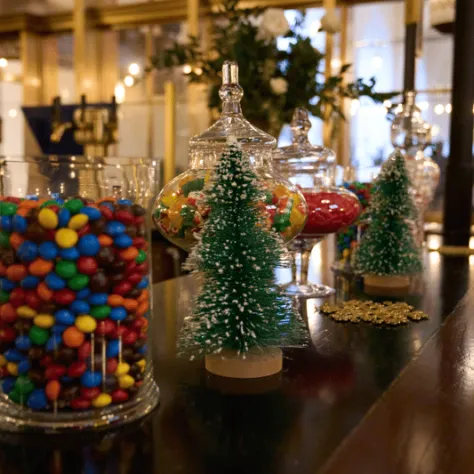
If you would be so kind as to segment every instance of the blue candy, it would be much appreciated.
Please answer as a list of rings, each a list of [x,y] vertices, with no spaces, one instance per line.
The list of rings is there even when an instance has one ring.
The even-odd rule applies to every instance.
[[[147,287],[149,283],[149,281],[148,277],[144,277],[136,286],[137,289],[143,289]]]
[[[108,294],[106,293],[92,293],[88,299],[89,303],[93,305],[103,305],[107,304],[108,298]]]
[[[28,398],[27,405],[30,408],[34,410],[39,410],[43,409],[47,407],[48,401],[44,390],[42,389],[34,389],[31,393]]]
[[[96,387],[100,385],[102,381],[102,377],[100,372],[96,372],[86,371],[81,377],[81,383],[84,387],[91,388]]]
[[[12,222],[14,231],[19,232],[17,233],[22,233],[26,232],[28,226],[27,221],[24,217],[19,215],[15,215],[13,218]]]
[[[114,237],[125,233],[126,227],[124,224],[118,221],[111,221],[107,223],[105,232],[111,236]]]
[[[52,242],[48,241],[44,242],[39,245],[38,252],[41,257],[46,260],[52,260],[56,258],[58,254],[58,248],[56,244]]]
[[[17,287],[16,283],[6,278],[0,278],[0,290],[2,290],[8,292],[12,291],[13,289]]]
[[[14,377],[7,377],[3,380],[2,385],[2,389],[4,393],[9,393],[13,388],[15,384],[16,380],[16,378]]]
[[[24,197],[28,200],[37,201],[39,200],[39,197],[35,194],[28,194]]]
[[[79,250],[75,247],[71,247],[69,248],[61,249],[59,252],[59,256],[64,259],[67,260],[76,260],[79,258],[80,254]]]
[[[141,354],[145,354],[147,351],[147,346],[146,344],[141,347],[140,346],[137,350],[137,353]]]
[[[90,306],[88,302],[83,300],[79,300],[77,299],[69,306],[70,310],[77,314],[88,314],[90,311]]]
[[[112,308],[109,317],[114,321],[120,321],[124,320],[127,316],[127,312],[125,308],[121,306],[116,307]]]
[[[2,216],[0,220],[0,226],[3,231],[7,232],[11,232],[13,228],[12,219],[12,217],[10,216]]]
[[[71,217],[71,213],[70,212],[67,208],[62,208],[58,213],[58,223],[59,227],[67,227],[68,224]]]
[[[116,357],[118,356],[120,349],[120,345],[119,340],[115,339],[114,340],[110,340],[107,345],[106,352],[106,354],[107,358]]]
[[[34,242],[28,241],[24,241],[19,247],[17,251],[17,254],[20,259],[24,262],[30,262],[37,258],[38,252],[38,247]]]
[[[25,351],[29,349],[30,348],[32,344],[30,338],[26,335],[19,335],[15,340],[15,345],[17,349],[21,351]]]
[[[84,206],[85,207],[81,208],[80,213],[83,214],[87,215],[91,221],[99,219],[102,215],[100,211],[97,209],[92,207]]]
[[[55,273],[53,272],[54,273],[49,273],[45,278],[45,282],[49,289],[54,290],[54,291],[63,289],[67,286],[65,280],[60,277]]]
[[[110,210],[115,211],[114,205],[110,202],[104,202],[100,204],[100,206],[104,206],[109,208]]]
[[[118,199],[118,204],[131,205],[133,204],[130,200],[126,199],[120,199],[119,201]]]
[[[133,243],[133,240],[129,235],[125,234],[120,234],[114,238],[114,243],[117,247],[122,248],[126,248],[130,247]]]
[[[55,317],[56,323],[61,324],[68,326],[69,326],[75,323],[75,318],[74,314],[70,311],[66,309],[61,309],[57,311],[56,311],[54,315]]]
[[[12,362],[19,362],[26,359],[26,356],[17,350],[15,349],[8,349],[3,354],[7,361]]]
[[[69,383],[73,381],[73,378],[68,376],[63,376],[61,379],[61,381],[65,383]]]
[[[40,279],[39,278],[35,276],[29,275],[22,280],[20,284],[22,288],[29,289],[35,289],[38,285],[40,283]]]
[[[86,288],[83,289],[77,292],[76,293],[76,299],[82,300],[86,299],[90,296],[91,292],[90,289],[86,287]]]
[[[91,233],[80,238],[77,247],[81,255],[86,256],[95,256],[99,252],[100,248],[100,243],[97,237]]]
[[[23,361],[19,362],[17,367],[19,374],[23,374],[27,373],[30,369],[31,368],[31,364],[29,360],[21,360]]]
[[[59,324],[55,325],[51,328],[53,334],[61,334],[66,330],[68,326]]]
[[[47,340],[46,345],[46,351],[54,351],[60,347],[62,340],[61,334],[53,333],[53,335]]]

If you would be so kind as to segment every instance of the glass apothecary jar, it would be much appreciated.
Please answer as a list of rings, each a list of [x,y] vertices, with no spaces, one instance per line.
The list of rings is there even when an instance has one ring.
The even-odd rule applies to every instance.
[[[148,335],[151,320],[150,235],[147,213],[157,171],[151,162],[134,159],[44,156],[38,157],[0,158],[0,430],[25,431],[70,431],[116,425],[135,420],[151,411],[158,404],[158,389],[153,380]]]
[[[327,297],[335,291],[330,287],[308,282],[308,270],[310,254],[314,245],[321,241],[326,235],[337,232],[353,223],[360,213],[361,207],[357,196],[348,190],[335,185],[336,169],[335,155],[333,151],[324,147],[314,146],[309,142],[308,133],[311,127],[308,111],[303,108],[297,108],[294,113],[291,125],[293,137],[292,145],[275,150],[273,157],[274,167],[285,177],[299,188],[305,198],[308,208],[308,217],[305,227],[295,240],[289,246],[292,253],[293,263],[293,274],[292,281],[285,285],[285,289],[288,294],[304,298]]]
[[[212,169],[227,145],[228,137],[235,137],[253,166],[260,182],[266,193],[265,199],[261,204],[268,217],[268,226],[278,231],[286,242],[291,241],[305,226],[307,215],[307,207],[304,199],[298,188],[272,169],[272,152],[276,145],[276,139],[253,126],[243,117],[240,104],[244,92],[238,82],[238,67],[236,63],[228,61],[223,65],[223,84],[219,93],[222,103],[222,115],[208,130],[190,140],[190,169],[179,175],[166,185],[156,199],[153,214],[154,223],[163,236],[178,246],[188,251],[195,242],[197,234],[202,227],[210,211],[205,202],[203,189],[212,177]]]

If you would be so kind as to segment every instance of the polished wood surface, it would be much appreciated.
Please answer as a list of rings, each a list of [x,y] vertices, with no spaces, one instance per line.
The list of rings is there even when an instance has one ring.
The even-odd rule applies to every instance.
[[[1,435],[0,470],[1,474],[34,473],[207,474],[211,473],[272,474],[354,473],[358,474],[465,473],[461,466],[469,466],[474,431],[473,410],[472,344],[474,295],[466,295],[474,266],[467,257],[445,257],[432,251],[426,256],[424,282],[415,282],[406,300],[430,314],[430,320],[393,328],[335,323],[317,312],[319,301],[311,300],[299,306],[308,323],[313,343],[311,347],[285,349],[284,369],[281,375],[254,382],[229,380],[211,376],[204,371],[202,363],[176,359],[176,339],[197,288],[195,278],[187,276],[155,285],[154,357],[156,378],[161,388],[161,403],[157,411],[143,424],[104,434],[54,438]],[[342,277],[334,279],[329,269],[329,253],[316,248],[313,254],[313,279],[336,285],[338,300],[354,297],[365,297],[359,286]]]

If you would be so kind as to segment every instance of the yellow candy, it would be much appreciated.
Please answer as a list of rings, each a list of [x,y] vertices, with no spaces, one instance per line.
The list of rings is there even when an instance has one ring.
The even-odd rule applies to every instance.
[[[111,396],[109,394],[105,393],[101,393],[100,395],[95,398],[92,402],[92,405],[97,408],[102,408],[107,406],[111,404],[112,400]]]
[[[78,316],[75,322],[75,326],[81,331],[85,333],[91,333],[96,330],[97,325],[96,320],[92,317],[88,315],[81,315],[83,316]]]
[[[58,245],[62,248],[68,248],[73,247],[77,243],[78,239],[78,235],[76,231],[71,229],[65,229],[65,228],[57,231],[55,236],[55,240]]]
[[[89,219],[88,215],[82,214],[75,214],[70,220],[68,226],[71,229],[77,230],[82,228],[83,227],[88,223]]]
[[[142,359],[140,360],[135,364],[141,368],[144,368],[146,365],[146,360],[144,359]]]
[[[169,208],[170,207],[175,203],[177,199],[177,194],[175,193],[171,193],[173,194],[166,194],[162,196],[161,201],[165,206]]]
[[[34,324],[39,327],[42,328],[47,329],[53,326],[55,322],[55,320],[54,316],[47,314],[40,314],[34,317]]]
[[[298,209],[294,208],[291,214],[291,221],[293,225],[299,226],[299,225],[303,224],[303,223],[305,219],[305,215],[301,213]]]
[[[7,362],[6,358],[2,355],[0,355],[0,367],[6,366]]]
[[[27,306],[21,306],[17,308],[17,314],[19,317],[31,319],[35,317],[37,314],[37,312],[31,308]]]
[[[38,220],[40,224],[43,228],[50,229],[56,229],[58,225],[58,217],[56,213],[52,210],[47,208],[43,208],[39,213],[38,216]]]
[[[115,375],[119,377],[120,376],[122,376],[128,373],[130,369],[130,367],[128,363],[122,362],[123,363],[119,363],[115,372]]]
[[[290,194],[289,189],[282,185],[283,184],[278,184],[273,190],[273,195],[280,199],[281,197],[285,196],[289,196]]]
[[[18,376],[18,368],[16,363],[10,362],[7,365],[7,369],[10,375],[14,376]]]
[[[120,388],[125,389],[127,389],[131,387],[135,384],[135,382],[134,378],[129,375],[123,375],[118,378],[118,380]]]

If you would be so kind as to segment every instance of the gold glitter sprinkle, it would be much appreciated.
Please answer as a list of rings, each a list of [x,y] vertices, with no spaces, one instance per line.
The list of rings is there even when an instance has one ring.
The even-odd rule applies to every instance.
[[[361,321],[379,325],[395,325],[406,324],[410,321],[418,321],[429,318],[427,314],[420,310],[416,310],[411,306],[404,302],[392,302],[386,301],[379,303],[372,301],[350,300],[338,306],[325,303],[320,309],[321,312],[336,321],[357,323]]]

